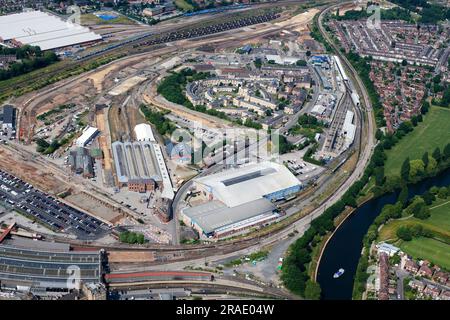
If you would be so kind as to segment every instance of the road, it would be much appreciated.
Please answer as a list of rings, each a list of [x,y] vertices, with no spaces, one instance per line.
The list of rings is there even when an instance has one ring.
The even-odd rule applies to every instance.
[[[396,268],[397,284],[397,296],[398,300],[405,300],[404,295],[404,279],[408,277],[409,275],[410,274],[406,271],[400,268],[398,268],[397,270]]]
[[[310,224],[311,220],[321,215],[325,209],[337,201],[348,189],[353,183],[359,179],[370,158],[374,143],[373,134],[373,118],[369,100],[360,80],[356,77],[361,92],[367,107],[365,111],[368,115],[367,142],[369,143],[363,144],[364,148],[361,153],[360,160],[357,167],[347,180],[340,186],[336,192],[317,208],[308,216],[296,221],[288,227],[263,238],[258,241],[252,242],[250,246],[241,250],[232,252],[232,254],[244,254],[260,250],[263,247],[274,244],[281,240],[288,238],[289,234],[296,230],[299,232],[296,237],[300,237]],[[188,265],[193,262],[210,261],[226,258],[226,255],[212,254],[213,250],[207,252],[212,255],[200,261],[191,261],[179,263],[175,265],[178,268],[183,268],[184,265]],[[192,182],[186,182],[180,189],[176,196],[175,203],[179,202],[183,194],[190,186]],[[221,169],[221,165],[215,165],[199,174],[202,176]],[[343,56],[342,60],[347,66],[348,62]],[[220,247],[225,244],[218,244],[216,253]],[[352,67],[346,66],[356,75]],[[233,41],[240,40],[246,37],[240,37]],[[165,267],[170,267],[174,264],[169,264]],[[273,29],[267,32],[275,32]],[[255,145],[249,149],[255,148]],[[200,44],[196,43],[194,46]],[[336,51],[340,54],[339,50]]]
[[[365,108],[360,105],[361,112],[365,112],[367,117],[365,135],[365,142],[361,141],[362,148],[357,166],[348,178],[339,187],[336,192],[314,210],[307,216],[296,221],[289,226],[279,231],[261,239],[255,244],[241,250],[222,255],[213,255],[199,259],[165,264],[164,268],[168,270],[179,270],[192,265],[212,262],[232,257],[238,255],[243,255],[260,250],[265,247],[276,243],[287,238],[294,230],[298,231],[297,238],[303,235],[304,231],[308,229],[312,220],[318,217],[330,206],[340,199],[344,194],[362,175],[369,161],[375,145],[374,132],[374,118],[370,100],[366,90],[361,80],[354,69],[345,57],[331,40],[323,28],[322,21],[324,15],[330,10],[336,7],[336,5],[324,9],[319,16],[319,27],[326,40],[334,46],[337,53],[352,76],[356,80],[355,85],[357,90],[363,98]],[[192,185],[192,181],[188,181],[180,189],[176,196],[174,209],[177,209],[177,205],[185,191]],[[203,176],[208,174],[217,169],[219,165],[214,165],[198,175]]]

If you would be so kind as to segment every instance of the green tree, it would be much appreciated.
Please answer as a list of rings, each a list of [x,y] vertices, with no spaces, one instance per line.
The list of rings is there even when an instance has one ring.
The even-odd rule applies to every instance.
[[[145,239],[143,234],[138,234],[136,238],[137,243],[142,244],[146,243],[145,242]]]
[[[429,156],[429,159],[428,164],[426,168],[426,172],[428,173],[432,173],[436,170],[437,166],[437,162],[433,157]]]
[[[423,115],[427,113],[428,112],[430,107],[430,103],[427,101],[425,101],[422,105],[421,110],[421,114],[423,114]]]
[[[404,181],[408,181],[409,180],[410,172],[410,161],[408,156],[404,161],[401,168],[401,177]]]
[[[421,219],[425,219],[429,217],[429,210],[426,206],[424,199],[422,197],[416,196],[411,203],[405,210],[405,211],[408,215],[412,215],[417,218]]]
[[[424,201],[426,205],[431,205],[436,198],[429,190],[426,190],[421,196]]]
[[[439,190],[438,195],[437,193],[438,198],[442,199],[446,199],[448,196],[448,191],[446,187],[441,187]]]
[[[445,146],[442,156],[443,160],[445,160],[445,161],[449,159],[450,159],[450,143],[449,143]]]
[[[401,239],[402,240],[407,241],[411,241],[412,239],[412,235],[411,231],[408,227],[404,226],[399,227],[396,232],[397,237]]]
[[[381,186],[384,184],[385,178],[384,167],[382,166],[378,167],[376,167],[374,171],[375,173],[375,182],[377,186]]]
[[[400,192],[398,197],[398,201],[401,203],[403,208],[405,208],[408,202],[408,197],[409,193],[407,185],[403,185]]]
[[[318,283],[311,280],[309,280],[306,282],[305,293],[305,298],[311,300],[319,300],[321,296],[321,289],[319,284]]]
[[[375,136],[375,137],[377,140],[381,140],[382,139],[384,135],[382,130],[378,129],[377,130]]]
[[[417,159],[410,161],[410,177],[413,178],[414,178],[423,174],[425,170],[425,167],[423,161],[418,159]]]
[[[441,159],[441,155],[440,148],[438,147],[436,147],[432,154],[432,157],[439,163]]]
[[[429,156],[428,152],[425,152],[422,157],[422,159],[425,169],[428,165],[429,161]]]

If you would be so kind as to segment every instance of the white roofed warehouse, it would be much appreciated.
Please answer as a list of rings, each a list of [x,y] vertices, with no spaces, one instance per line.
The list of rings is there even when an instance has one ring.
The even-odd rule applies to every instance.
[[[6,45],[15,46],[29,45],[34,46],[38,46],[44,51],[67,47],[80,44],[93,43],[102,40],[101,36],[93,32],[88,28],[65,21],[56,16],[40,11],[28,11],[4,16],[0,16],[0,42]]]
[[[135,126],[134,131],[136,136],[136,140],[139,141],[145,141],[156,142],[153,133],[151,126],[148,124],[143,123]]]
[[[252,227],[268,224],[281,216],[274,202],[291,197],[301,190],[301,182],[283,165],[268,161],[259,163],[248,164],[235,169],[231,169],[215,174],[194,180],[195,186],[209,201],[197,206],[184,208],[181,212],[183,221],[197,230],[205,238],[222,238],[232,234],[241,233]]]
[[[82,135],[76,140],[76,146],[81,147],[85,147],[88,143],[94,139],[98,132],[99,132],[97,128],[93,127],[87,126],[83,131]]]

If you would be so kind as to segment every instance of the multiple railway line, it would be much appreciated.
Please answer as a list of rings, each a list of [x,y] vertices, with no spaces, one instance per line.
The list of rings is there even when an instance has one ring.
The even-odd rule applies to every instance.
[[[228,242],[223,242],[207,244],[185,246],[183,245],[163,245],[159,244],[149,245],[145,247],[133,247],[123,245],[106,246],[87,243],[83,241],[54,238],[53,240],[68,243],[75,249],[80,248],[99,249],[106,248],[109,250],[146,251],[151,250],[157,253],[180,253],[180,258],[171,260],[171,262],[199,259],[206,257],[222,256],[228,254],[238,254],[242,251],[247,249],[270,245],[288,237],[290,233],[294,230],[300,231],[307,227],[310,217],[297,219],[293,224],[285,226],[281,226],[258,236],[254,236],[238,239]],[[117,46],[105,48],[106,51],[98,51],[84,57],[80,57],[79,60],[84,62],[94,60],[96,56],[111,52],[117,53],[123,50],[128,50],[133,54],[145,51],[158,45],[164,44],[175,41],[202,37],[226,31],[266,22],[279,18],[281,14],[275,13],[268,13],[255,16],[237,19],[230,22],[219,23],[208,26],[195,28],[184,31],[173,31],[158,35],[148,34],[136,37]],[[330,205],[342,191],[346,189],[358,176],[358,172],[354,172],[344,183],[337,188],[336,195],[329,196],[322,204],[311,213],[311,220],[321,214],[326,206]],[[363,146],[365,152],[360,156],[361,166],[365,167],[372,145]],[[33,108],[24,116],[35,116],[35,109]],[[198,284],[203,287],[208,286],[206,283]],[[367,103],[366,96],[364,95],[366,106],[371,105]],[[192,281],[186,281],[189,285],[193,285]],[[61,72],[61,70],[55,70],[54,74]],[[364,86],[359,89],[364,93]],[[369,132],[372,130],[369,125]],[[370,136],[366,139],[371,140]],[[366,110],[370,110],[369,106]],[[161,264],[161,260],[157,262]],[[352,73],[355,71],[351,69]]]

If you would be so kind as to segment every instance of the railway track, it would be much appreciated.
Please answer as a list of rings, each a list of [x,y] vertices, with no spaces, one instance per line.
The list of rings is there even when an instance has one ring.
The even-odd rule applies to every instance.
[[[199,245],[181,246],[159,245],[149,246],[142,248],[115,246],[101,246],[71,241],[64,240],[63,242],[67,242],[74,246],[96,249],[105,248],[112,250],[132,250],[141,251],[155,250],[153,251],[180,252],[203,252],[209,255],[216,253],[219,248],[223,252],[232,252],[240,250],[260,244],[260,239],[265,238],[269,238],[284,230],[289,229],[289,226],[284,226],[267,233],[262,236],[254,237],[246,239],[241,239],[226,243],[217,243],[206,245],[205,244]],[[151,46],[154,44],[148,43],[144,46]],[[169,38],[164,40],[170,40]]]

